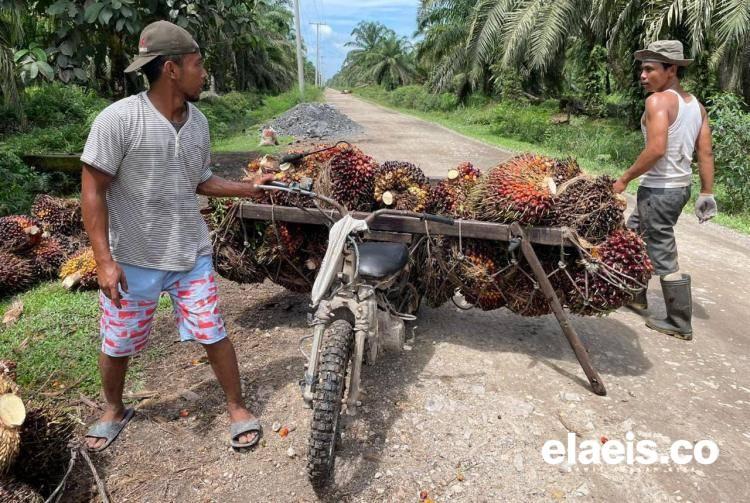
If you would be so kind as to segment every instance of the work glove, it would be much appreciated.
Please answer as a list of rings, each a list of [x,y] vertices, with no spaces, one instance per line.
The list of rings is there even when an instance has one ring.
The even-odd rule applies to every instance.
[[[718,211],[717,204],[713,194],[705,194],[701,193],[697,199],[695,205],[695,213],[700,223],[704,223],[717,215]]]

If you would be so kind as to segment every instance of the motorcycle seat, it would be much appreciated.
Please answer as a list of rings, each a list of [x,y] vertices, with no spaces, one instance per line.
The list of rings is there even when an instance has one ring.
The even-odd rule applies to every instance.
[[[382,278],[393,274],[399,271],[407,264],[409,256],[408,249],[406,245],[402,243],[380,242],[365,242],[358,245],[359,255],[359,264],[358,271],[360,275],[375,278]]]

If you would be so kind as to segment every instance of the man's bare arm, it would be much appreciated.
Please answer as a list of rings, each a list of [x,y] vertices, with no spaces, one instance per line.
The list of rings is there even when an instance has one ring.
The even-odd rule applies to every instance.
[[[240,182],[231,181],[218,176],[212,176],[204,182],[198,185],[196,192],[201,195],[213,197],[248,197],[257,193],[261,190],[256,186],[273,180],[274,174],[263,174],[255,177],[252,181]]]
[[[127,284],[125,276],[122,270],[113,259],[110,252],[108,230],[108,210],[106,200],[106,194],[113,177],[83,163],[81,201],[84,227],[89,237],[96,261],[98,279],[101,290],[119,309],[121,306],[118,286],[122,285],[122,290],[127,291]]]
[[[696,153],[701,183],[701,194],[710,194],[713,192],[714,172],[714,158],[712,148],[712,133],[710,127],[708,118],[704,108],[701,107],[702,111],[703,121],[696,144]]]
[[[653,94],[646,101],[646,114],[645,118],[647,142],[645,147],[631,167],[623,173],[614,186],[616,192],[624,191],[628,183],[646,172],[666,153],[669,123],[668,104],[667,97],[660,94]]]

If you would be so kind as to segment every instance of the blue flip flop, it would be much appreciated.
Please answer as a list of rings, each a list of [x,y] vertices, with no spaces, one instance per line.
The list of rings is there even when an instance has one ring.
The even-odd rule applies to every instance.
[[[100,452],[104,450],[116,439],[134,415],[134,409],[130,408],[125,411],[123,418],[119,421],[104,421],[98,422],[91,426],[84,437],[103,438],[107,441],[102,446],[96,449],[87,449],[91,452]]]
[[[234,448],[238,449],[251,447],[257,444],[262,434],[262,429],[259,419],[256,418],[245,421],[230,424],[231,446]],[[253,432],[257,433],[252,441],[244,443],[239,442],[238,438],[244,434],[252,433]]]

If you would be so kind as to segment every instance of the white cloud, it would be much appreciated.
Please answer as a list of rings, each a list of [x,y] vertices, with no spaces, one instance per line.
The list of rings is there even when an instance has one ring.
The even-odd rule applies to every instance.
[[[320,28],[320,33],[321,37],[326,38],[332,35],[333,33],[333,29],[329,26],[331,25],[321,25]]]

